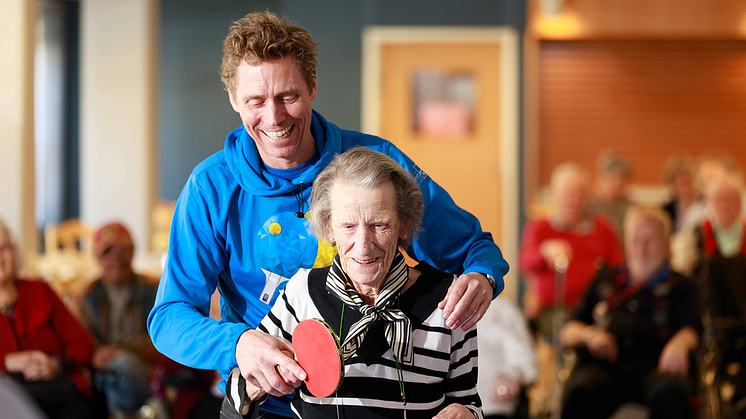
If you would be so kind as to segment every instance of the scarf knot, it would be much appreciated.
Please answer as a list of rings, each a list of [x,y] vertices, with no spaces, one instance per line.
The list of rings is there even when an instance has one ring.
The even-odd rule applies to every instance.
[[[344,362],[353,355],[362,344],[370,325],[377,320],[385,321],[385,337],[399,362],[409,365],[413,364],[413,347],[411,337],[412,330],[409,318],[400,310],[394,306],[408,280],[408,268],[402,255],[398,249],[383,285],[373,305],[366,305],[361,296],[354,288],[348,276],[342,269],[339,253],[335,258],[327,276],[327,286],[344,303],[360,311],[363,316],[359,321],[352,325],[341,346]]]

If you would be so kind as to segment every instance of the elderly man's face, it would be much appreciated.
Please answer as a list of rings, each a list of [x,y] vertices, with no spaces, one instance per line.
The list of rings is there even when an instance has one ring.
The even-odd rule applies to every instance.
[[[373,188],[366,188],[341,181],[336,181],[330,191],[331,219],[327,234],[336,244],[343,269],[351,279],[356,290],[371,297],[370,289],[376,294],[383,284],[396,252],[398,240],[404,233],[399,221],[395,205],[395,192],[393,184],[389,183]]]
[[[15,275],[15,253],[12,247],[9,235],[1,231],[0,232],[0,284],[4,283],[5,281],[14,279]]]
[[[712,193],[709,200],[713,210],[720,224],[725,227],[730,227],[737,221],[741,211],[741,197],[738,190],[726,184],[724,184]]]
[[[256,144],[260,155],[265,164],[273,168],[286,169],[299,166],[309,159],[315,151],[315,144],[311,132],[312,108],[311,104],[316,96],[316,81],[310,90],[300,70],[291,56],[279,60],[262,62],[254,66],[242,61],[236,71],[236,89],[229,97],[234,110],[239,113],[245,128]]]
[[[633,279],[640,280],[647,280],[662,268],[668,254],[668,241],[661,226],[654,221],[646,218],[637,218],[632,226],[631,231],[626,232],[626,257],[628,269]]]
[[[102,254],[97,257],[102,269],[104,281],[111,284],[120,284],[127,283],[131,278],[133,274],[132,267],[132,261],[134,253],[131,246],[114,245],[107,248]]]
[[[569,225],[573,225],[581,221],[586,212],[587,204],[587,190],[588,186],[586,180],[581,176],[577,176],[571,175],[564,179],[556,188],[553,192],[553,196],[556,213],[561,221]]]

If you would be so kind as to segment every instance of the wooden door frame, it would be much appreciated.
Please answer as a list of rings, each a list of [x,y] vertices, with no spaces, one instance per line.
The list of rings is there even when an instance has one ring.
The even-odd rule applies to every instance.
[[[500,48],[500,125],[501,129],[499,135],[500,140],[501,218],[501,237],[497,238],[504,256],[512,268],[509,274],[505,277],[506,289],[505,294],[515,301],[517,297],[517,260],[519,236],[520,193],[519,119],[520,111],[519,88],[520,78],[519,71],[520,61],[519,38],[515,30],[509,27],[445,27],[415,26],[370,26],[363,31],[362,68],[362,86],[361,103],[363,132],[380,136],[381,128],[381,117],[380,112],[382,79],[381,50],[385,45],[418,43],[431,45],[441,43],[498,44]]]

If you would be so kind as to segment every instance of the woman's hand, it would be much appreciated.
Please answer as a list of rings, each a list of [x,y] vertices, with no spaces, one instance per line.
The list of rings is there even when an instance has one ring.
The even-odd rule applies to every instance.
[[[40,351],[31,351],[31,361],[23,371],[24,378],[29,381],[50,380],[58,376],[60,369],[60,365],[59,360],[55,357],[51,357]]]
[[[9,373],[22,373],[25,379],[30,381],[47,380],[53,379],[58,375],[60,367],[59,361],[55,357],[51,357],[40,351],[24,351],[7,354],[5,358],[5,364],[6,368]]]
[[[460,404],[454,403],[448,406],[439,412],[433,419],[475,419],[475,417],[471,410]]]
[[[5,367],[8,373],[22,373],[25,367],[30,364],[31,360],[31,351],[20,351],[6,354],[5,359]]]

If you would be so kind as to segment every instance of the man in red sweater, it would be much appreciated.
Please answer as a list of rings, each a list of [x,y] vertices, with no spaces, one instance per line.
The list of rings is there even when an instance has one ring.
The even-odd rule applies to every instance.
[[[624,259],[617,235],[608,222],[598,216],[589,215],[587,209],[589,180],[586,173],[576,165],[571,163],[564,163],[553,171],[550,184],[553,207],[553,212],[549,218],[529,222],[524,229],[519,257],[519,266],[522,273],[528,275],[530,286],[526,310],[529,318],[537,319],[539,330],[546,335],[550,333],[553,308],[571,310],[578,304],[583,292],[594,277],[597,271],[603,264],[616,266]],[[558,303],[555,299],[554,285],[556,270],[554,266],[568,260],[565,277],[565,300]]]

